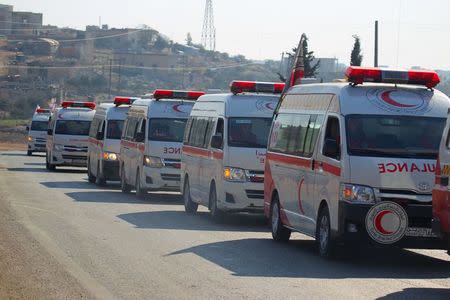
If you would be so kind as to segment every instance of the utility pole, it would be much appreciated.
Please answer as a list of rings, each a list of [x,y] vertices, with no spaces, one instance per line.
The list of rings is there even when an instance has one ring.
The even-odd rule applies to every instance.
[[[108,87],[109,93],[108,91],[109,96],[108,99],[111,99],[111,95],[112,81],[112,67],[113,59],[111,58],[109,58],[109,89]]]
[[[378,67],[378,35],[378,21],[379,20],[375,21],[375,38],[374,61],[374,67]]]
[[[202,44],[206,50],[215,51],[216,47],[216,30],[214,24],[214,20],[212,0],[206,0],[204,20],[202,32]]]

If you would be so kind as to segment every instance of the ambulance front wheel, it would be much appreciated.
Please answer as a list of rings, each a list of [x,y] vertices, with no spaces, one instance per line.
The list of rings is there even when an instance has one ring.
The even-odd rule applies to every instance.
[[[143,199],[147,193],[147,191],[141,187],[141,181],[139,169],[138,170],[136,176],[136,195],[139,199]]]
[[[334,242],[331,235],[331,231],[330,218],[328,206],[324,205],[319,212],[319,216],[317,221],[316,236],[316,241],[318,249],[319,255],[322,257],[328,258],[332,256],[334,249]]]
[[[32,156],[33,151],[29,150],[27,152],[27,156]]]
[[[87,164],[87,169],[88,181],[91,183],[95,183],[96,181],[96,177],[92,174],[91,169],[91,165],[89,160]]]
[[[123,193],[127,193],[127,194],[131,192],[131,186],[127,184],[125,176],[124,167],[125,166],[122,166],[121,177],[121,190]]]
[[[280,206],[279,202],[278,197],[279,196],[275,195],[271,206],[271,212],[270,216],[271,226],[272,236],[275,241],[282,242],[288,242],[290,238],[291,234],[291,230],[285,227],[282,222],[281,219]]]
[[[217,194],[215,185],[214,182],[211,186],[210,191],[209,203],[210,213],[213,219],[217,220],[221,220],[224,216],[224,212],[218,208],[217,203]]]
[[[48,158],[48,153],[46,156],[46,169],[50,171],[54,171],[56,170],[56,166],[53,164],[51,164]]]
[[[184,184],[183,193],[183,197],[184,205],[186,213],[192,214],[196,213],[198,208],[198,204],[192,201],[190,193],[190,190],[189,181],[187,177]]]
[[[96,182],[95,180],[96,185],[101,186],[105,186],[106,184],[106,179],[102,176],[101,172],[100,163],[99,161],[97,164],[97,175]]]

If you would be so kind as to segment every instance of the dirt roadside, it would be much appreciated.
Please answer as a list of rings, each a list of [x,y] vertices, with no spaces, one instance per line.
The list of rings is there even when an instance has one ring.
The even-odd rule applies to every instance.
[[[93,296],[51,256],[31,235],[17,220],[6,199],[0,193],[0,299],[93,299]]]

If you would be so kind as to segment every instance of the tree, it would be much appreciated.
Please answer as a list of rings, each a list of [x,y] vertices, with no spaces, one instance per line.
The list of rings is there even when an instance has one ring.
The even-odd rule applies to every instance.
[[[363,54],[362,56],[361,51],[360,37],[357,35],[353,35],[354,40],[354,44],[353,49],[351,53],[351,58],[350,65],[353,66],[361,66],[363,58]]]
[[[303,60],[304,66],[305,78],[312,78],[316,77],[317,72],[320,65],[320,60],[319,60],[314,64],[313,64],[315,59],[314,52],[315,51],[309,51],[308,46],[308,40],[309,40],[305,34],[304,36],[304,40],[302,44],[303,50]],[[292,49],[293,53],[288,53],[289,59],[289,66],[292,66],[293,61],[297,51],[297,47],[296,47]]]
[[[187,35],[186,39],[186,43],[188,46],[192,46],[193,44],[193,40],[191,35],[192,34],[188,32]]]

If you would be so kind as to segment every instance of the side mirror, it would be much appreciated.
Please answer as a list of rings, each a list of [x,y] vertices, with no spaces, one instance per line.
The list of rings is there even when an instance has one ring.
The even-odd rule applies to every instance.
[[[223,136],[221,134],[217,134],[213,136],[212,135],[211,146],[211,147],[217,149],[221,149],[223,144]]]
[[[139,132],[135,134],[137,135],[136,136],[135,138],[136,142],[137,142],[141,143],[145,141],[145,133],[143,132]]]
[[[53,129],[48,129],[47,132],[48,135],[53,135]]]
[[[26,130],[29,131],[30,129],[30,127],[28,126],[26,126]]]
[[[104,132],[97,132],[96,137],[97,140],[103,140],[104,138]]]
[[[340,151],[339,146],[336,140],[332,139],[326,139],[324,144],[323,151],[323,155],[334,159],[340,159]]]

